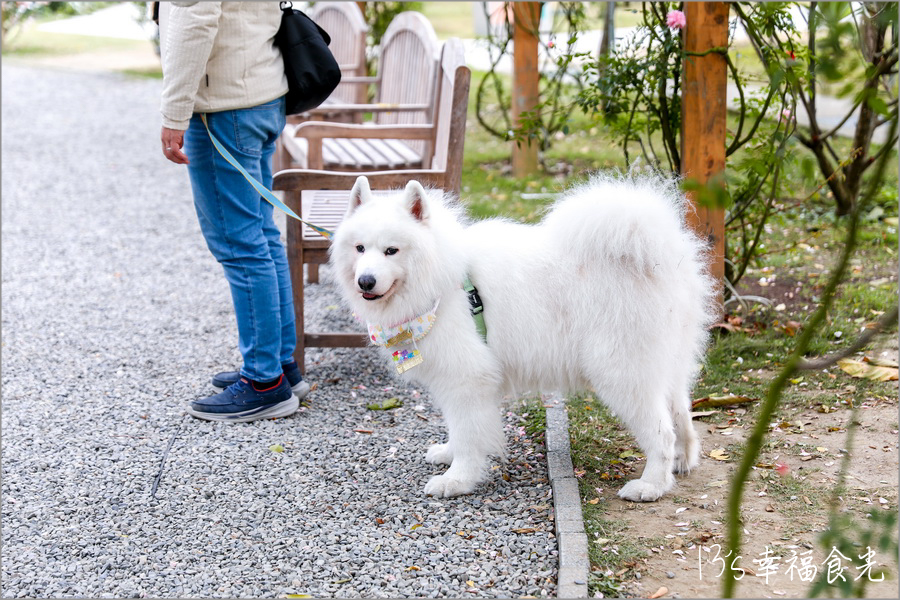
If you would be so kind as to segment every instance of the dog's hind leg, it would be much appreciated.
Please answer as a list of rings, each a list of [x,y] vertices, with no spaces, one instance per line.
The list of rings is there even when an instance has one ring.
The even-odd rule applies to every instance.
[[[655,501],[672,488],[675,481],[672,473],[675,451],[676,434],[666,395],[655,386],[637,385],[629,386],[633,392],[613,406],[617,415],[633,433],[647,460],[641,479],[629,481],[617,494],[624,499],[635,501]]]
[[[688,473],[699,464],[700,444],[690,416],[691,401],[686,386],[682,385],[670,392],[669,399],[675,431],[675,452],[673,468],[674,473],[684,474]]]
[[[432,477],[425,487],[425,494],[440,497],[449,497],[471,493],[483,479],[487,470],[487,463],[489,455],[502,455],[504,451],[504,438],[501,415],[498,407],[493,400],[483,395],[484,390],[456,389],[449,398],[436,398],[443,411],[449,434],[449,444],[447,449],[433,450],[443,445],[433,446],[429,451],[428,459],[439,456],[452,458],[452,463],[444,474]]]

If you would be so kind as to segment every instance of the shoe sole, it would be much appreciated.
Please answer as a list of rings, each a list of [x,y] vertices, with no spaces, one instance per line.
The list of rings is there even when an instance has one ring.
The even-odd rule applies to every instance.
[[[187,408],[187,412],[196,418],[211,421],[233,422],[237,423],[248,422],[265,419],[274,419],[288,416],[296,412],[299,407],[299,400],[295,394],[289,399],[274,405],[237,413],[223,414],[211,413],[196,411],[189,406]]]
[[[297,398],[301,400],[305,398],[308,394],[310,390],[310,384],[305,380],[301,380],[300,382],[291,388],[293,393]],[[216,385],[212,385],[212,387],[217,393],[221,393],[225,388]]]

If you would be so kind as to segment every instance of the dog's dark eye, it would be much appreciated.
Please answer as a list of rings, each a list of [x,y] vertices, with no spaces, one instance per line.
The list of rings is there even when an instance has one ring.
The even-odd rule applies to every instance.
[[[362,245],[357,245],[356,248],[357,252],[360,253],[364,253],[365,251],[365,247]]]
[[[394,255],[398,253],[398,249],[394,247],[389,247],[385,250],[384,254],[388,256]]]

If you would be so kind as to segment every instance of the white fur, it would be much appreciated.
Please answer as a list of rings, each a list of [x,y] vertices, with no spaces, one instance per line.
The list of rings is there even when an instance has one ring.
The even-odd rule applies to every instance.
[[[684,227],[685,200],[674,182],[658,177],[595,176],[588,184],[568,191],[539,225],[524,225],[494,218],[467,226],[450,200],[430,197],[416,181],[392,196],[373,198],[364,176],[357,181],[348,215],[336,233],[330,255],[344,297],[359,316],[374,324],[393,325],[429,311],[440,297],[436,321],[430,333],[417,343],[425,362],[402,375],[428,386],[444,415],[448,429],[448,442],[429,448],[426,460],[451,466],[443,475],[433,477],[425,487],[426,494],[445,497],[469,493],[483,480],[489,455],[503,456],[505,443],[498,402],[505,393],[592,391],[632,430],[648,461],[640,479],[628,482],[618,494],[633,501],[654,501],[674,486],[673,472],[688,472],[699,460],[699,444],[690,419],[690,391],[704,351],[712,315],[713,285],[704,268],[704,244]],[[468,273],[483,300],[488,344],[479,338],[461,282]],[[362,275],[374,276],[376,300],[364,300],[358,282]]]

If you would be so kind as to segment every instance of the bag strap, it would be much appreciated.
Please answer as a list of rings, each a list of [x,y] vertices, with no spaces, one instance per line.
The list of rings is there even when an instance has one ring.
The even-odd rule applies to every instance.
[[[259,194],[271,204],[282,211],[287,215],[305,224],[330,241],[333,236],[333,232],[327,229],[320,227],[302,219],[289,207],[276,197],[272,192],[253,177],[246,170],[216,138],[212,133],[208,126],[206,114],[201,114],[201,119],[205,126],[212,142],[214,146],[223,158],[239,171],[243,176]]]
[[[280,1],[280,9],[283,13],[283,18],[287,16],[292,16],[294,15],[307,21],[314,25],[326,44],[326,46],[330,45],[331,39],[329,34],[311,18],[306,14],[301,11],[293,9],[292,2],[288,0]]]

